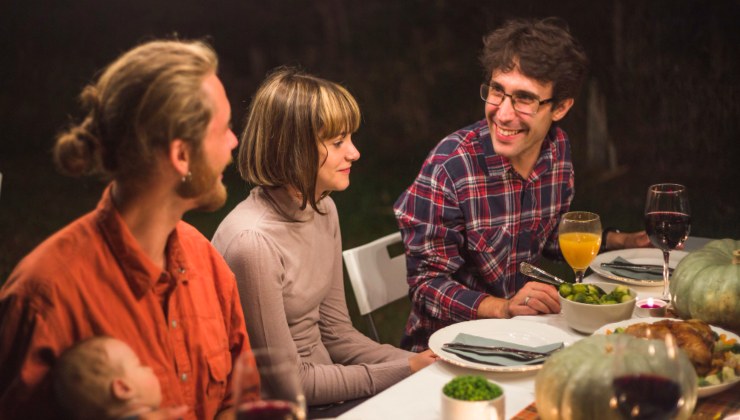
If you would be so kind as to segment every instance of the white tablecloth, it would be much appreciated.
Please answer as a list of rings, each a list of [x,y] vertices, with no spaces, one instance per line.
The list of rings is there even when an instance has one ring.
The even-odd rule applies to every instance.
[[[534,381],[537,371],[524,373],[503,373],[487,372],[459,367],[440,361],[421,370],[340,416],[340,420],[440,420],[441,388],[455,376],[466,374],[482,375],[498,383],[503,387],[505,396],[505,417],[511,418],[534,401]],[[562,329],[576,341],[587,336],[570,329],[566,324],[562,314],[538,316],[522,316],[514,318],[543,323]],[[662,287],[630,287],[638,293],[638,298],[660,297]],[[685,251],[692,251],[705,245],[711,239],[692,237],[686,242]],[[604,282],[611,281],[595,274],[591,274],[583,282],[599,281]]]

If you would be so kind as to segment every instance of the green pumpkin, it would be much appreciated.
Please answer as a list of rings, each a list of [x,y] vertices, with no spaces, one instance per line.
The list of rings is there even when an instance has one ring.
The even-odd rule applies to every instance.
[[[650,341],[623,334],[594,335],[581,340],[552,355],[537,374],[535,381],[536,408],[542,420],[578,419],[589,420],[598,419],[602,420],[620,419],[618,413],[610,408],[610,401],[612,397],[612,369],[615,347],[618,339],[624,347],[622,360],[632,366],[639,366],[646,370],[657,362],[658,355],[650,355],[648,349]],[[680,359],[678,368],[684,400],[684,404],[677,418],[682,419],[689,418],[695,406],[697,397],[697,377],[694,369],[684,352],[679,352]]]
[[[729,239],[723,239],[710,242],[702,248],[689,254],[680,261],[671,277],[670,284],[671,293],[674,297],[674,305],[679,316],[684,319],[699,319],[710,324],[724,327],[733,330],[740,330],[740,241]]]

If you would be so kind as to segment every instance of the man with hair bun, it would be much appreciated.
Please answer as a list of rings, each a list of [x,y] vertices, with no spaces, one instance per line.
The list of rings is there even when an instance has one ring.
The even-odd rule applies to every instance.
[[[100,174],[111,181],[96,208],[45,240],[17,265],[0,291],[0,418],[55,418],[59,412],[52,404],[49,371],[61,353],[76,342],[92,336],[104,335],[125,340],[145,365],[151,366],[161,384],[163,417],[213,418],[228,412],[231,402],[231,367],[236,358],[250,348],[235,280],[224,260],[205,237],[181,219],[188,210],[216,210],[226,202],[226,190],[221,180],[237,140],[230,127],[231,109],[217,72],[217,54],[205,43],[164,40],[145,43],[125,53],[108,66],[96,82],[82,90],[82,104],[87,113],[82,122],[58,136],[53,157],[62,172],[74,176]],[[187,406],[185,415],[173,408]]]

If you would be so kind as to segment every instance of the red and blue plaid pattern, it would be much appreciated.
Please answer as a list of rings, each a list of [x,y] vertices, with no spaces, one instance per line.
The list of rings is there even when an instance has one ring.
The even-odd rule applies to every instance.
[[[513,168],[507,159],[495,153],[486,121],[482,120],[447,136],[431,151],[414,182],[396,201],[394,210],[406,247],[409,293],[413,303],[401,347],[415,351],[425,350],[430,335],[440,328],[461,321],[476,319],[478,304],[488,295],[509,298],[527,281],[516,269],[521,261],[536,262],[543,252],[550,257],[561,258],[557,240],[557,225],[561,214],[568,211],[573,195],[573,171],[569,141],[564,131],[553,125],[545,139],[538,159],[528,179],[523,179]]]

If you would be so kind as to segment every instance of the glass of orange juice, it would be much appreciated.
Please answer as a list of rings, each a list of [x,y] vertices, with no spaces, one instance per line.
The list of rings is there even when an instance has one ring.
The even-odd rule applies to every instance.
[[[576,278],[576,283],[581,283],[583,279],[586,269],[598,253],[601,243],[601,236],[602,230],[600,218],[597,214],[591,212],[579,211],[574,211],[563,214],[559,226],[559,244],[564,258],[574,271]]]

